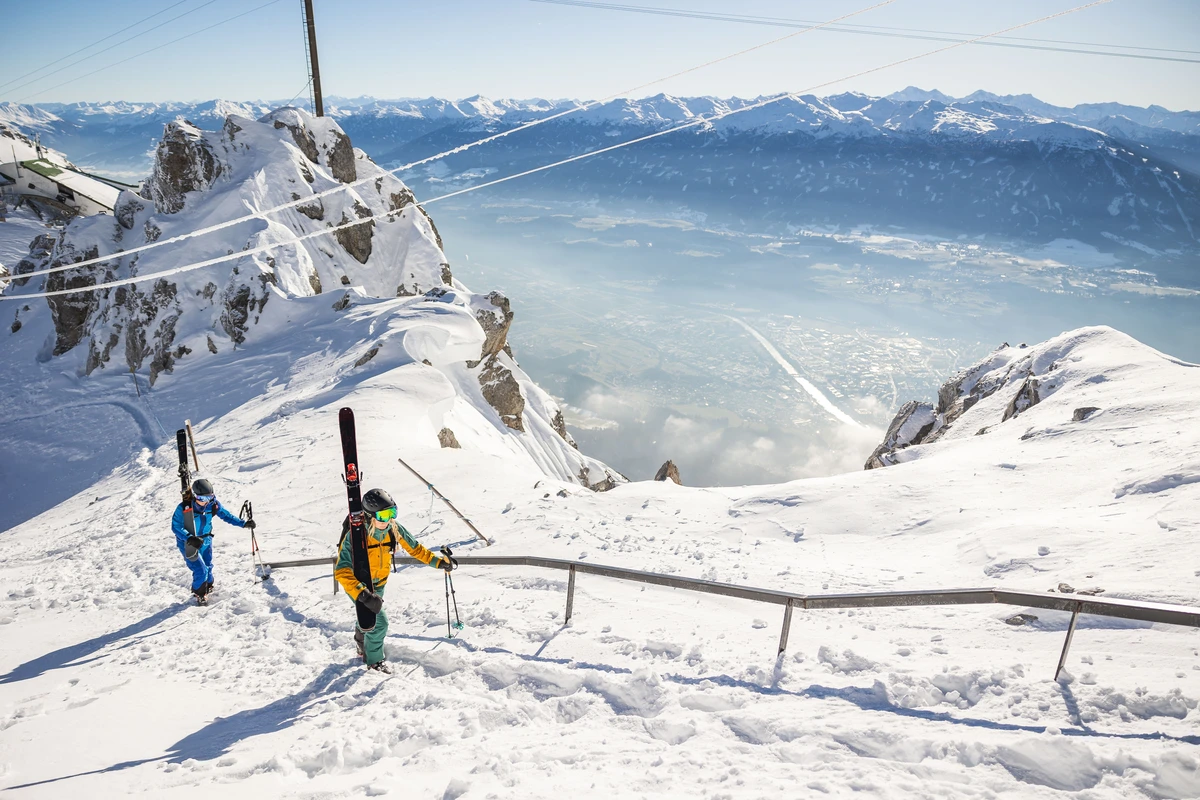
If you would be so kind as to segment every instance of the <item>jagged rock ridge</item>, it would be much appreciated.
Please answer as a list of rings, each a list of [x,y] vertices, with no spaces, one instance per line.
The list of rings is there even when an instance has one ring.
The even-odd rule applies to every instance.
[[[1048,377],[1057,367],[1056,362],[1039,359],[1023,345],[1016,349],[1006,343],[981,363],[965,370],[940,387],[936,406],[916,401],[907,402],[892,420],[882,442],[869,457],[864,468],[871,469],[892,465],[903,460],[900,452],[915,445],[932,443],[945,436],[959,419],[981,401],[998,393],[1011,397],[996,424],[1006,422],[1034,405],[1054,391],[1056,384]],[[985,426],[976,433],[987,432]]]
[[[367,298],[409,298],[417,306],[432,299],[458,306],[480,334],[479,359],[463,356],[459,363],[472,379],[458,386],[466,399],[508,433],[551,475],[609,488],[622,480],[606,466],[577,452],[556,403],[520,370],[506,341],[514,314],[503,294],[474,295],[455,281],[432,222],[404,184],[354,148],[335,122],[286,107],[256,120],[230,115],[218,131],[204,131],[182,118],[168,124],[158,148],[153,173],[140,194],[122,193],[114,216],[78,219],[57,240],[40,240],[15,271],[22,273],[112,255],[101,264],[62,271],[9,289],[13,292],[84,287],[118,279],[146,277],[129,285],[48,298],[53,324],[53,346],[46,356],[74,360],[81,376],[116,367],[122,371],[147,371],[151,386],[184,359],[208,358],[234,349],[252,348],[261,325],[266,335],[293,321],[286,307],[335,287],[347,287],[327,309],[349,314]],[[249,209],[268,209],[343,186],[358,179],[364,182],[261,218],[244,221],[209,234],[132,255],[121,255],[125,249],[240,217]],[[279,245],[229,262],[171,275],[170,268],[268,245]],[[352,370],[397,362],[379,357],[382,340],[355,352]],[[362,224],[299,242],[298,238],[357,218]],[[453,435],[438,437],[453,448]],[[450,372],[454,366],[443,362],[438,368]]]

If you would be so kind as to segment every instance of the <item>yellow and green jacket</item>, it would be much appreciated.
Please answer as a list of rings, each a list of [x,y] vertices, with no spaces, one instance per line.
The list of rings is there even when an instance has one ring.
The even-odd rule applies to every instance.
[[[373,588],[377,590],[385,587],[390,573],[392,556],[397,544],[401,545],[410,556],[427,565],[441,568],[444,560],[423,546],[401,525],[393,519],[385,529],[378,529],[369,518],[366,523],[367,553]],[[334,577],[352,599],[356,599],[366,585],[355,576],[353,559],[352,538],[349,534],[349,517],[343,521],[343,531],[334,572]]]

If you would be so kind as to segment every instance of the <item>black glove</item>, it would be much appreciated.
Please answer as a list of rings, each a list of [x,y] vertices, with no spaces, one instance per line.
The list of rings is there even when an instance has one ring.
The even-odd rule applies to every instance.
[[[199,551],[203,544],[203,540],[199,537],[193,535],[188,537],[185,542],[184,554],[187,561],[195,561],[199,556]]]
[[[243,528],[249,529],[253,531],[256,527],[256,523],[253,519],[249,519],[244,521]]]
[[[364,589],[358,596],[357,601],[361,603],[373,613],[378,614],[382,609],[384,602],[383,598],[369,589]]]

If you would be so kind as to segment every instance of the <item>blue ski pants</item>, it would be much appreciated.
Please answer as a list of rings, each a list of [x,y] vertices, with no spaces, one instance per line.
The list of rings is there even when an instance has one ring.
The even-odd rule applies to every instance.
[[[212,553],[212,537],[205,537],[203,545],[200,549],[198,558],[194,561],[189,561],[184,557],[185,563],[192,573],[192,590],[195,591],[207,582],[213,582]],[[180,555],[184,555],[184,546],[179,544]]]

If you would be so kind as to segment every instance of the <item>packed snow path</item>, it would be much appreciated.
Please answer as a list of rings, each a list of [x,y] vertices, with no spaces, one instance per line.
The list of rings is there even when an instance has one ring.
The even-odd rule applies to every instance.
[[[231,797],[383,794],[404,797],[698,796],[1055,797],[1188,797],[1200,791],[1196,759],[1199,631],[1083,618],[1063,683],[1050,680],[1069,615],[1039,612],[1031,625],[1004,624],[1013,611],[987,607],[796,612],[787,655],[777,662],[778,612],[755,605],[580,576],[571,626],[562,626],[565,580],[529,570],[464,568],[455,577],[467,630],[446,642],[441,575],[429,568],[405,568],[389,584],[391,678],[382,679],[354,663],[351,606],[324,569],[278,571],[267,584],[254,584],[246,533],[217,524],[215,601],[204,610],[187,605],[187,574],[166,523],[177,498],[173,446],[144,454],[43,515],[1,534],[0,786],[19,797],[101,796],[215,790]],[[438,506],[393,458],[401,452],[497,541],[488,554],[540,554],[797,591],[968,585],[982,580],[1037,591],[1066,582],[1124,597],[1195,605],[1198,431],[1184,423],[1200,388],[1200,372],[1106,329],[1087,329],[1028,350],[1039,370],[1053,360],[1054,391],[1013,420],[995,425],[1008,394],[983,400],[955,424],[964,433],[913,450],[914,461],[885,469],[770,487],[701,490],[660,483],[628,484],[601,495],[544,476],[533,463],[502,449],[438,449],[409,383],[418,364],[378,373],[331,393],[312,358],[265,393],[196,426],[202,461],[225,503],[254,500],[261,543],[270,558],[326,555],[334,545],[345,500],[337,474],[336,407],[356,408],[365,483],[390,488],[408,526],[426,545],[457,544],[468,552],[471,534]],[[1083,422],[1072,422],[1072,407],[1103,408]]]

